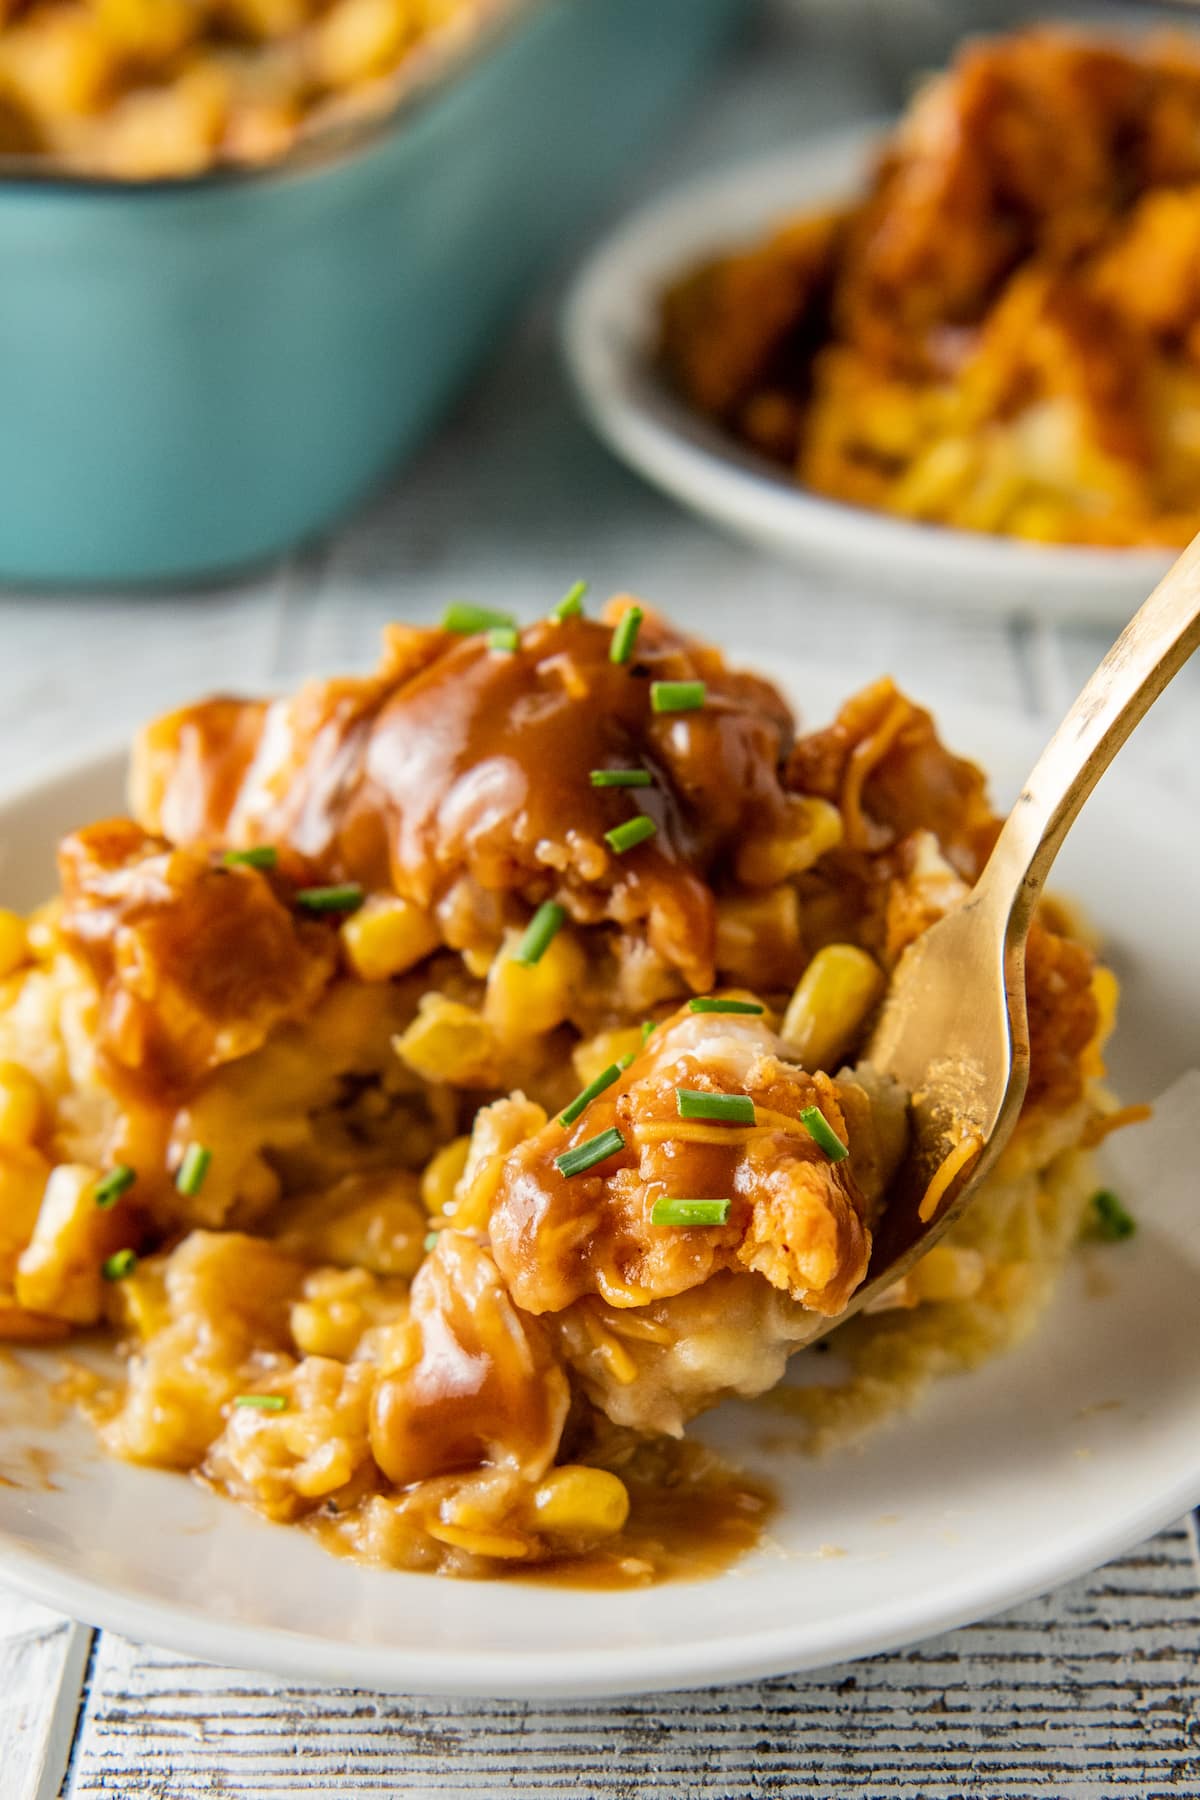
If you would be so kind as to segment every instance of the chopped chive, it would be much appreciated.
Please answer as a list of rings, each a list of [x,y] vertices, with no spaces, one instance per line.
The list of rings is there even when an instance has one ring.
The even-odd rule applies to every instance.
[[[689,1010],[694,1013],[722,1013],[744,1015],[762,1015],[765,1010],[761,1003],[709,997],[693,997],[688,1002]]]
[[[431,1231],[426,1236],[423,1243],[423,1248],[426,1253],[432,1252],[436,1247],[440,1233],[436,1231]]]
[[[621,854],[652,837],[656,831],[655,822],[647,816],[641,814],[604,833],[605,841],[614,853]]]
[[[552,617],[561,622],[568,618],[581,616],[583,611],[583,599],[588,590],[588,582],[581,580],[574,583],[563,597],[552,610]]]
[[[626,1053],[618,1058],[616,1066],[623,1072],[629,1068],[634,1062],[636,1053],[631,1051]]]
[[[625,612],[614,629],[610,645],[609,658],[613,664],[625,664],[630,660],[644,616],[643,610],[636,606],[631,606]]]
[[[490,649],[509,653],[515,652],[519,645],[519,632],[515,626],[504,625],[491,628],[487,633],[487,642]]]
[[[657,713],[677,713],[701,709],[706,703],[706,685],[702,680],[685,681],[652,681],[650,692],[652,710]]]
[[[447,607],[442,620],[442,629],[461,635],[472,635],[485,632],[495,628],[511,628],[516,624],[512,615],[480,607],[468,602],[453,602]]]
[[[704,1120],[750,1125],[755,1123],[755,1109],[753,1100],[745,1095],[711,1093],[677,1087],[676,1094],[678,1115],[683,1119]]]
[[[132,1248],[124,1248],[113,1253],[104,1260],[101,1266],[101,1272],[104,1279],[111,1282],[116,1282],[126,1278],[136,1269],[138,1259]]]
[[[730,1199],[680,1199],[664,1198],[653,1202],[650,1218],[653,1225],[682,1227],[723,1225],[727,1223],[731,1207]]]
[[[561,1124],[569,1126],[579,1117],[593,1099],[603,1092],[619,1078],[622,1069],[618,1063],[612,1063],[592,1080],[558,1116]]]
[[[657,1027],[657,1022],[652,1019],[647,1019],[642,1022],[641,1029],[641,1037],[642,1045],[644,1046]]]
[[[525,931],[511,959],[524,967],[532,967],[539,961],[553,939],[561,928],[566,918],[565,909],[559,904],[547,901],[539,907]]]
[[[555,1158],[555,1164],[562,1175],[569,1178],[583,1173],[605,1160],[624,1147],[625,1141],[621,1131],[614,1126]]]
[[[263,845],[240,849],[232,849],[225,852],[222,858],[223,865],[227,867],[244,866],[261,870],[270,870],[276,868],[278,861],[278,851],[274,846]]]
[[[625,788],[641,788],[650,787],[653,783],[653,778],[648,770],[641,769],[599,769],[590,771],[589,780],[592,787],[598,789]]]
[[[93,1198],[96,1206],[102,1209],[110,1209],[136,1182],[136,1172],[131,1166],[124,1164],[117,1164],[96,1183],[93,1189]]]
[[[365,896],[363,887],[357,883],[345,883],[336,885],[311,887],[299,890],[295,895],[295,903],[306,911],[318,914],[334,912],[353,912],[363,904]]]
[[[282,1412],[287,1409],[288,1401],[286,1396],[271,1394],[242,1394],[234,1397],[232,1404],[236,1407],[274,1413]]]
[[[1109,1241],[1120,1241],[1133,1235],[1137,1229],[1136,1222],[1115,1193],[1109,1189],[1101,1189],[1092,1196],[1090,1204],[1094,1215],[1094,1230],[1097,1235]]]
[[[187,1197],[194,1197],[202,1187],[211,1161],[212,1151],[200,1143],[191,1143],[187,1147],[176,1174],[175,1185],[177,1192]]]
[[[802,1109],[798,1117],[816,1144],[824,1151],[831,1162],[840,1162],[850,1153],[817,1106],[811,1105]]]

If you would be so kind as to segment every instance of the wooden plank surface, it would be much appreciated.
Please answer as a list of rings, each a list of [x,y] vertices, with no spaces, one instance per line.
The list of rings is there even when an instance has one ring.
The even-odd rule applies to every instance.
[[[53,1800],[69,1758],[68,1794],[161,1800],[204,1794],[254,1800],[306,1788],[318,1797],[513,1794],[688,1800],[835,1794],[950,1800],[950,1796],[1200,1796],[1200,1694],[1197,1567],[1182,1526],[1092,1577],[994,1622],[836,1672],[715,1692],[584,1707],[432,1702],[314,1690],[201,1666],[103,1634],[89,1663],[90,1632],[0,1594],[0,1800]],[[592,439],[572,406],[554,345],[560,280],[547,286],[471,394],[394,489],[324,547],[248,582],[175,598],[0,595],[0,763],[10,775],[131,728],[146,715],[205,687],[245,687],[370,660],[385,619],[426,618],[460,594],[531,616],[580,575],[599,593],[632,586],[694,626],[767,663],[777,649],[843,669],[847,683],[888,668],[917,693],[1055,716],[1099,657],[1110,634],[1102,628],[1056,629],[1022,620],[913,611],[878,593],[838,591],[717,535],[637,482]],[[629,188],[626,203],[655,186],[874,106],[865,81],[826,61],[781,6],[775,26],[750,47],[656,167]],[[1193,759],[1200,669],[1191,669],[1134,740],[1127,760],[1179,792]]]
[[[955,1796],[1193,1795],[1200,1792],[1200,1674],[1196,1653],[1196,1572],[1187,1532],[1180,1526],[1091,1578],[984,1625],[827,1673],[717,1690],[584,1706],[431,1701],[340,1691],[322,1693],[272,1679],[232,1675],[106,1636],[99,1647],[80,1734],[71,1800],[176,1800],[208,1794],[265,1800],[302,1789],[316,1800],[415,1800],[419,1796],[574,1796],[581,1800],[766,1800],[779,1795],[887,1796],[893,1800],[951,1800]]]
[[[84,1676],[94,1634],[88,1628],[62,1618],[31,1602],[0,1595],[0,1795],[5,1800],[53,1800],[59,1793],[76,1731]]]

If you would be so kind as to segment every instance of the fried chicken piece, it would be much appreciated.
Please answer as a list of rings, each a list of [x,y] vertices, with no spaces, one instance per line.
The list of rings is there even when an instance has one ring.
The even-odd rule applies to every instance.
[[[260,1047],[277,1024],[305,1017],[332,978],[336,944],[325,926],[298,919],[258,870],[217,867],[204,855],[173,848],[127,820],[114,820],[80,830],[64,840],[58,852],[64,899],[59,926],[66,940],[88,962],[101,987],[98,1039],[103,1055],[115,1071],[154,1090],[179,1095],[192,1089],[207,1072]]]
[[[828,296],[842,216],[834,212],[787,223],[760,245],[706,262],[669,287],[662,299],[660,357],[671,379],[691,404],[704,413],[735,424],[752,397],[773,386],[792,390],[828,327]]]
[[[1031,927],[1026,948],[1026,985],[1031,1068],[1024,1107],[1063,1112],[1081,1097],[1085,1083],[1082,1054],[1095,1039],[1101,1016],[1093,986],[1095,960],[1087,946],[1054,933],[1036,919]]]
[[[919,830],[931,831],[945,855],[971,880],[979,871],[999,827],[987,801],[984,775],[973,763],[953,755],[941,744],[931,714],[903,696],[888,677],[852,696],[830,726],[798,739],[788,764],[788,786],[835,802],[844,817],[846,847],[851,851],[883,849]]]
[[[728,670],[719,652],[689,640],[647,612],[630,664],[610,661],[611,628],[629,602],[617,602],[602,623],[581,618],[543,621],[527,629],[513,653],[496,652],[485,637],[434,630],[397,634],[382,672],[368,680],[315,684],[271,705],[211,700],[149,728],[135,751],[134,795],[142,825],[188,845],[283,845],[307,858],[318,879],[389,890],[436,916],[446,941],[463,950],[482,936],[491,950],[505,921],[504,900],[523,909],[556,898],[579,923],[615,922],[627,933],[641,927],[655,952],[698,990],[713,980],[716,921],[710,878],[731,867],[752,887],[760,866],[778,880],[767,852],[804,834],[804,810],[780,780],[794,728],[787,707],[768,682]],[[656,823],[654,838],[622,854],[611,850],[604,835],[636,811],[629,792],[591,787],[592,769],[644,767],[655,777],[635,802]],[[656,712],[651,684],[661,680],[704,682],[705,706],[690,712]]]
[[[870,195],[851,225],[835,298],[835,318],[842,334],[886,363],[944,370],[955,330],[978,323],[1017,263],[1036,257],[1061,270],[1100,243],[1149,172],[1141,148],[1161,95],[1191,93],[1193,179],[1196,165],[1195,126],[1200,114],[1200,61],[1174,47],[1159,59],[1062,31],[1043,28],[966,47],[951,70],[926,86],[891,140]],[[1174,138],[1177,170],[1185,138],[1177,131]]]
[[[558,1313],[586,1295],[597,1294],[617,1308],[639,1308],[699,1286],[721,1270],[753,1271],[804,1308],[829,1316],[840,1312],[866,1272],[870,1243],[865,1201],[853,1177],[850,1158],[832,1163],[799,1119],[804,1108],[816,1107],[844,1143],[847,1133],[837,1085],[825,1074],[810,1075],[781,1059],[777,1038],[761,1017],[681,1012],[656,1030],[641,1057],[568,1128],[555,1119],[506,1157],[489,1223],[493,1257],[518,1307],[535,1314]],[[679,1118],[676,1094],[677,1088],[751,1096],[757,1115],[753,1126],[697,1123]],[[726,1225],[679,1229],[651,1223],[654,1202],[671,1197],[728,1199],[731,1207]],[[573,1178],[563,1175],[555,1158],[612,1127],[622,1134],[619,1148],[595,1168]]]

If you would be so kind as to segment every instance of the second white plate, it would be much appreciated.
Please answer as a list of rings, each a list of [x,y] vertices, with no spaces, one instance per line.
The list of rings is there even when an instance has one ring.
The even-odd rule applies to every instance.
[[[594,251],[575,280],[564,315],[564,352],[583,406],[601,437],[642,475],[702,516],[775,553],[861,586],[945,607],[1114,623],[1125,621],[1170,564],[1170,555],[1151,550],[1110,550],[1051,546],[909,522],[819,497],[797,486],[775,465],[751,452],[684,405],[662,380],[654,361],[658,299],[665,285],[688,265],[724,248],[752,241],[774,222],[798,212],[838,203],[861,189],[877,132],[860,130],[830,136],[695,182],[637,213]]]

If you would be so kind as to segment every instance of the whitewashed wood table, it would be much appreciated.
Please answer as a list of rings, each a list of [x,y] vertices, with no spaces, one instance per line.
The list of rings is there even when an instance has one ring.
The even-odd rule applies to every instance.
[[[430,1701],[299,1687],[269,1678],[212,1669],[69,1622],[0,1593],[0,1800],[221,1796],[258,1800],[303,1789],[317,1796],[594,1796],[596,1800],[765,1800],[779,1796],[1133,1796],[1200,1795],[1200,1578],[1194,1524],[1186,1521],[1097,1574],[992,1622],[847,1668],[726,1690],[588,1706]],[[752,658],[780,646],[864,678],[887,668],[919,694],[1006,705],[1033,716],[1057,716],[1105,647],[1105,631],[1050,629],[1032,619],[951,618],[899,609],[885,595],[833,594],[707,530],[634,481],[587,436],[568,399],[554,349],[555,286],[533,305],[474,390],[395,490],[326,545],[242,585],[171,598],[0,595],[0,755],[7,774],[127,732],[144,716],[207,686],[264,684],[371,659],[384,620],[428,617],[457,595],[534,614],[581,574],[600,592],[631,586]],[[879,100],[781,10],[734,62],[715,96],[641,182],[640,189],[876,106]],[[1182,677],[1126,754],[1147,775],[1200,798],[1194,765],[1200,668]]]

